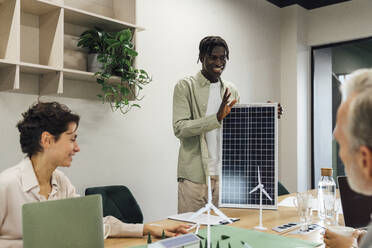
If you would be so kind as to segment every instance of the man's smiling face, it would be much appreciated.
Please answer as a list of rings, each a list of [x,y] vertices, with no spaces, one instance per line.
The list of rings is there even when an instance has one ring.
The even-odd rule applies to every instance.
[[[216,82],[221,75],[225,67],[226,63],[226,51],[224,47],[220,46],[215,46],[212,50],[210,55],[208,54],[201,58],[202,63],[203,67],[202,70],[203,74],[207,77],[207,79],[213,82]]]

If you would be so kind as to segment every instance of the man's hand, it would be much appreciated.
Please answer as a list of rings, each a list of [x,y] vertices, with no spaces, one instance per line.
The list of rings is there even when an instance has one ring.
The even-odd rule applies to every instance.
[[[184,224],[180,224],[171,226],[160,226],[148,224],[144,224],[143,234],[146,235],[149,233],[153,236],[160,238],[162,235],[163,229],[167,237],[172,237],[176,236],[180,234],[184,234],[188,233],[186,229],[190,227],[189,226]]]
[[[283,109],[280,103],[278,103],[278,119],[280,119],[283,113]]]
[[[278,103],[278,119],[280,119],[283,113],[283,109],[280,103]],[[267,103],[273,103],[271,101],[267,101]]]
[[[344,236],[339,234],[337,234],[326,229],[324,234],[323,237],[324,243],[326,248],[349,248],[354,247],[353,244],[354,244],[354,240],[358,238],[359,232],[358,234],[358,230],[355,231],[351,237]]]
[[[222,102],[217,113],[217,118],[220,123],[229,113],[230,113],[231,109],[236,102],[238,102],[234,99],[230,104],[228,104],[228,100],[231,95],[232,94],[228,92],[228,89],[226,89],[223,97]]]

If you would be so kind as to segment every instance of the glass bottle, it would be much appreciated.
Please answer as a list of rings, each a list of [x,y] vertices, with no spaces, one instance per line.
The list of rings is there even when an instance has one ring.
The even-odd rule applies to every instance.
[[[325,223],[330,223],[334,219],[335,211],[334,213],[335,208],[336,198],[336,185],[333,179],[332,174],[332,168],[321,168],[321,178],[318,184],[318,215],[320,219],[321,220],[327,222]]]

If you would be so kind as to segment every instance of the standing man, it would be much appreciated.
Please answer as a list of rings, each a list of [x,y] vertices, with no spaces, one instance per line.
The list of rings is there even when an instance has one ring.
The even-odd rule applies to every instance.
[[[178,163],[178,213],[191,212],[197,211],[207,203],[207,190],[206,179],[207,175],[211,175],[211,181],[213,205],[218,206],[219,185],[218,172],[218,167],[221,163],[219,154],[221,121],[229,114],[231,109],[235,103],[239,101],[239,95],[234,85],[220,78],[229,57],[229,50],[226,41],[218,36],[208,36],[201,40],[199,47],[199,59],[202,64],[202,69],[194,76],[187,77],[179,81],[175,86],[173,100],[173,127],[176,137],[180,139],[180,145]]]
[[[353,73],[348,81],[341,86],[343,101],[338,109],[336,125],[334,132],[334,136],[340,146],[339,156],[343,162],[349,183],[352,189],[360,193],[367,195],[372,195],[372,69],[362,69]],[[327,247],[333,248],[354,247],[352,239],[338,235],[327,230],[324,235],[324,241]],[[362,232],[356,231],[354,235],[360,248],[372,248],[372,223],[367,232]]]

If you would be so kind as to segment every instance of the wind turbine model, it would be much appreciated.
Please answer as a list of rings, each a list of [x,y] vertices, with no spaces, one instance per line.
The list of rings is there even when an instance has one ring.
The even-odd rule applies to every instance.
[[[269,200],[272,201],[272,199],[269,195],[264,188],[264,186],[261,182],[260,171],[258,166],[258,180],[259,184],[253,189],[248,193],[250,194],[258,190],[259,188],[260,192],[260,209],[259,222],[259,226],[255,226],[255,229],[262,230],[267,230],[267,228],[262,225],[262,193],[264,193]]]
[[[210,213],[211,209],[220,217],[229,223],[232,223],[231,219],[230,219],[224,214],[216,207],[212,204],[211,182],[209,174],[208,177],[208,202],[204,207],[200,209],[192,215],[191,215],[189,219],[191,220],[197,217],[207,211],[207,236],[207,248],[211,248],[210,244],[211,244],[210,225]]]

